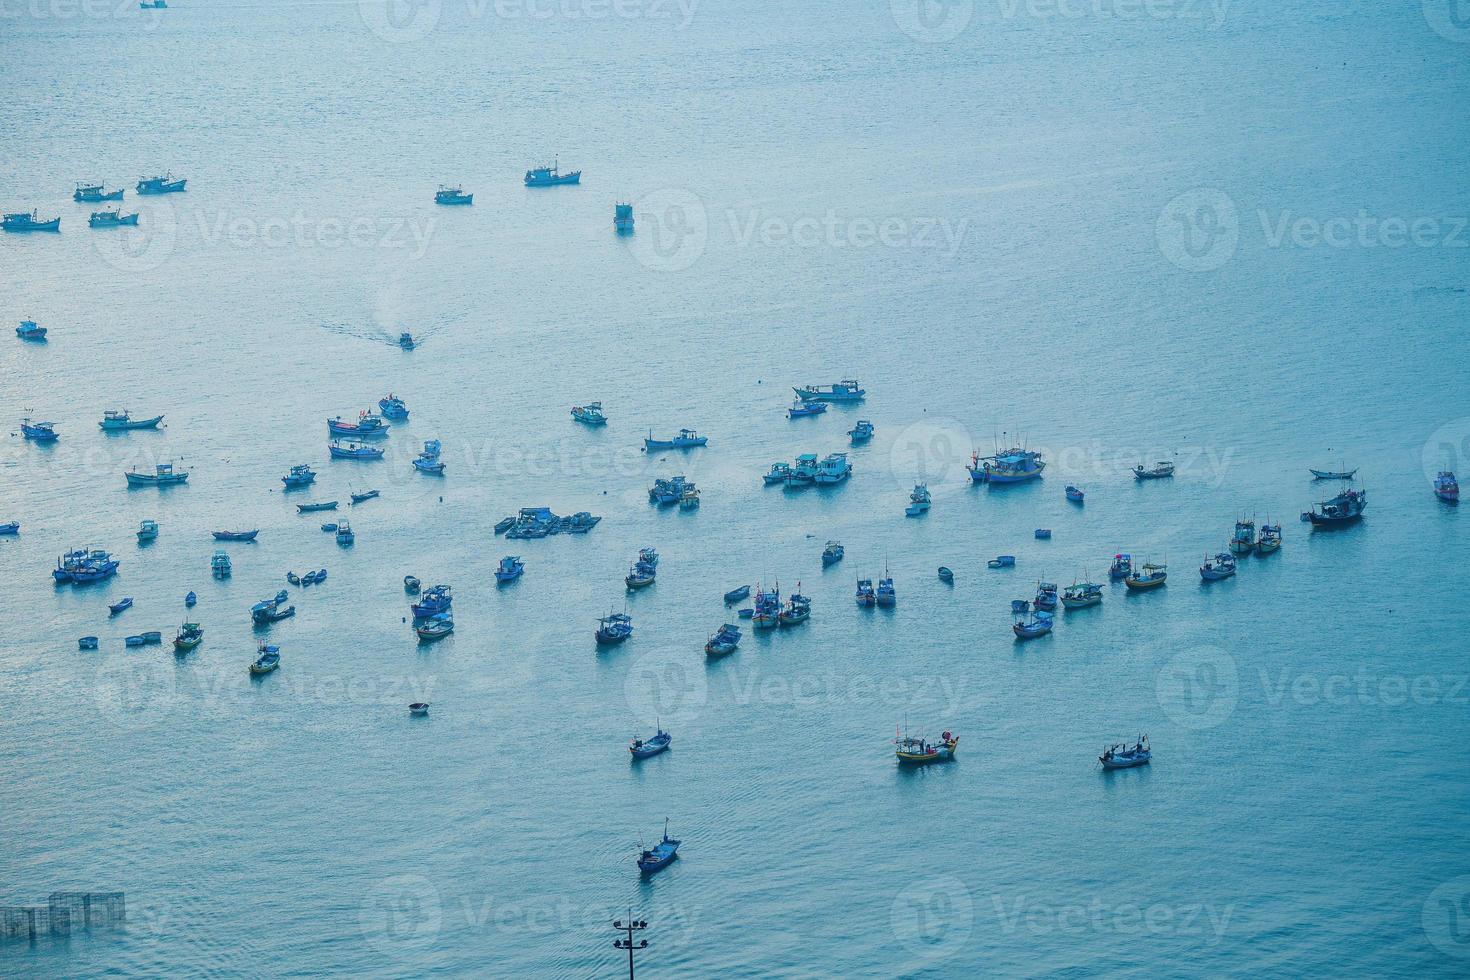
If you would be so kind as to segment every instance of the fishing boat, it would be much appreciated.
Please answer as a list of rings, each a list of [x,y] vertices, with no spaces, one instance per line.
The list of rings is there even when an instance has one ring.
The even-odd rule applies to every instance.
[[[700,504],[700,491],[692,483],[685,486],[678,503],[681,510],[689,510],[698,508]]]
[[[1280,549],[1282,541],[1281,525],[1266,523],[1262,525],[1256,546],[1256,552],[1258,556],[1268,555]]]
[[[1135,479],[1140,481],[1144,480],[1165,478],[1174,476],[1175,464],[1171,461],[1158,461],[1150,468],[1141,463],[1136,465],[1132,471]]]
[[[633,233],[635,222],[632,205],[627,202],[615,202],[614,228],[617,234],[628,234]]]
[[[896,591],[891,577],[886,567],[884,575],[878,581],[875,596],[877,607],[893,607],[896,603]]]
[[[329,443],[329,453],[332,458],[367,461],[379,460],[383,458],[384,452],[383,448],[356,443],[348,443],[344,445],[334,440]]]
[[[1308,468],[1315,480],[1353,480],[1357,471],[1356,468],[1352,470],[1321,470]]]
[[[660,563],[660,557],[656,549],[652,547],[645,547],[639,549],[638,558],[639,562],[655,567]]]
[[[230,577],[232,570],[232,564],[229,555],[223,551],[216,550],[211,557],[211,570],[214,577],[220,579]]]
[[[461,185],[441,186],[435,193],[435,203],[441,205],[471,205],[473,201],[473,193],[465,194]]]
[[[328,576],[328,570],[323,568],[316,571],[316,583],[324,582]]]
[[[858,606],[864,608],[871,608],[876,606],[876,594],[871,579],[859,578],[856,585],[855,600]]]
[[[1341,526],[1357,522],[1361,517],[1366,505],[1366,490],[1348,490],[1327,501],[1319,503],[1310,511],[1302,513],[1303,520],[1320,527],[1330,527]]]
[[[99,639],[95,636],[85,636],[79,638],[79,650],[94,650],[98,649]]]
[[[1033,602],[1035,609],[1047,612],[1054,611],[1058,603],[1058,586],[1054,583],[1039,580],[1036,594]]]
[[[320,530],[325,533],[335,533],[338,525],[334,522],[329,522],[320,524]]]
[[[751,589],[750,585],[743,585],[729,591],[724,594],[724,602],[728,605],[737,603],[742,601],[750,595]]]
[[[707,657],[714,658],[722,657],[733,653],[737,647],[742,636],[741,630],[736,626],[728,623],[723,625],[709,639],[704,648]]]
[[[300,504],[297,505],[298,513],[303,514],[327,511],[333,511],[337,509],[339,502],[335,500]]]
[[[253,622],[261,625],[271,623],[294,616],[296,610],[293,605],[282,605],[286,600],[286,594],[284,590],[272,599],[262,601],[255,604],[251,607],[251,614]]]
[[[1029,481],[1040,477],[1046,465],[1040,452],[1030,451],[1022,447],[1014,447],[989,457],[981,457],[975,452],[967,469],[973,482],[978,483],[1005,485]]]
[[[639,590],[654,584],[656,577],[656,570],[654,566],[641,561],[630,568],[629,572],[625,577],[625,584],[629,591]]]
[[[262,644],[258,649],[258,656],[249,668],[250,674],[256,676],[268,674],[277,670],[280,664],[279,647],[272,645]]]
[[[608,421],[603,412],[601,401],[595,401],[579,406],[573,406],[570,413],[575,420],[588,425],[597,426],[605,425]]]
[[[1053,619],[1052,614],[1044,611],[1034,611],[1029,618],[1019,617],[1012,625],[1013,631],[1018,640],[1024,640],[1036,638],[1050,633],[1053,626]]]
[[[1048,528],[1038,528],[1034,530],[1034,538],[1037,540],[1050,540],[1052,536],[1052,531]]]
[[[926,485],[917,484],[911,492],[909,505],[905,508],[905,515],[911,517],[919,516],[928,512],[931,506],[931,496]]]
[[[189,471],[185,470],[175,470],[172,463],[158,463],[152,473],[136,469],[125,472],[128,487],[164,487],[184,484],[188,481]]]
[[[302,488],[314,483],[317,475],[308,464],[292,465],[287,475],[280,478],[286,490]]]
[[[120,563],[104,550],[98,549],[80,549],[71,551],[58,559],[57,566],[53,571],[53,579],[60,584],[86,584],[103,580],[115,575]]]
[[[642,874],[651,874],[663,869],[676,858],[681,841],[677,839],[670,838],[667,831],[668,827],[667,818],[662,841],[650,849],[642,849],[637,860],[637,866]]]
[[[1229,553],[1221,552],[1212,557],[1207,556],[1199,570],[1202,579],[1206,581],[1217,581],[1232,577],[1237,573],[1237,563],[1235,557]]]
[[[894,741],[896,758],[901,764],[924,765],[936,762],[950,761],[954,759],[959,738],[948,731],[944,731],[939,743],[931,743],[922,737],[896,734]]]
[[[139,647],[145,645],[146,639],[141,635],[130,635],[125,638],[125,646],[130,647]]]
[[[659,727],[655,736],[645,739],[635,737],[629,741],[629,750],[633,759],[645,759],[659,754],[670,748],[672,739],[671,735]]]
[[[797,398],[787,410],[787,419],[793,419],[824,414],[828,409],[827,403],[818,401],[804,402]]]
[[[124,215],[119,208],[94,212],[90,214],[88,223],[91,228],[135,227],[139,224],[140,214],[136,212]]]
[[[778,615],[779,625],[783,627],[796,625],[804,622],[810,617],[811,599],[800,593],[800,582],[796,590],[789,595],[786,606]]]
[[[1061,603],[1066,610],[1082,609],[1099,604],[1103,601],[1103,591],[1101,586],[1095,583],[1087,582],[1075,582],[1062,592]]]
[[[143,419],[133,419],[127,410],[106,410],[103,419],[98,423],[101,430],[109,432],[135,430],[156,429],[163,419],[162,415],[155,417]]]
[[[778,627],[782,610],[779,585],[773,590],[768,592],[758,586],[754,600],[754,610],[751,618],[753,629],[769,629]]]
[[[336,543],[340,546],[349,546],[353,544],[355,540],[355,535],[349,523],[345,521],[339,521],[335,533]]]
[[[27,319],[20,322],[16,329],[17,336],[22,340],[41,341],[46,340],[47,328],[39,326],[35,321]]]
[[[386,419],[399,420],[405,420],[410,416],[405,401],[391,393],[379,399],[378,403],[381,415]]]
[[[286,577],[288,584],[296,586],[302,585],[302,578],[293,571],[288,571]]]
[[[515,517],[506,517],[499,521],[494,526],[494,534],[502,534],[509,530],[516,522]]]
[[[411,716],[420,717],[427,716],[430,705],[426,702],[415,702],[408,705]]]
[[[318,583],[317,571],[311,570],[300,577],[300,583],[303,587],[312,585]]]
[[[412,351],[417,345],[410,332],[405,331],[400,333],[398,341],[398,345],[402,349]]]
[[[197,602],[197,597],[195,592],[191,591],[186,594],[184,601],[187,608],[192,608]]]
[[[424,591],[418,602],[411,604],[411,610],[415,618],[428,618],[451,609],[452,603],[452,592],[450,587],[446,585],[436,585]]]
[[[1133,569],[1131,555],[1120,553],[1115,555],[1109,569],[1109,578],[1113,581],[1125,579],[1131,576]]]
[[[954,578],[953,571],[946,566],[939,566],[938,571],[938,577],[940,581],[947,583],[952,583]]]
[[[132,607],[134,600],[130,597],[125,597],[115,603],[109,604],[109,609],[110,615],[115,616]]]
[[[830,453],[822,459],[813,476],[814,482],[819,485],[833,485],[844,481],[851,475],[853,468],[847,457],[847,453]]]
[[[814,484],[818,469],[818,460],[816,454],[806,453],[798,456],[794,466],[787,472],[785,484],[788,487],[804,487]]]
[[[121,189],[110,192],[106,191],[103,184],[78,184],[74,191],[73,200],[78,203],[98,203],[118,201],[123,200],[125,190]]]
[[[545,165],[532,168],[525,172],[524,182],[527,187],[541,187],[561,185],[572,185],[580,183],[581,170],[569,172],[564,174],[559,171],[559,161],[555,160],[552,165]]]
[[[1164,585],[1167,578],[1167,566],[1147,563],[1124,579],[1127,588],[1132,591],[1139,591],[1153,589]]]
[[[406,575],[403,580],[404,590],[410,594],[418,594],[421,587],[421,583],[420,579],[412,575]]]
[[[356,505],[378,497],[380,496],[380,491],[376,489],[371,489],[366,491],[357,493],[351,493],[350,497],[352,505]]]
[[[871,421],[865,420],[858,420],[853,429],[849,430],[848,434],[852,445],[857,445],[869,441],[874,435],[875,429]]]
[[[440,456],[440,444],[438,440],[429,440],[424,443],[424,447],[420,455],[413,460],[412,464],[417,471],[431,475],[443,475],[446,465]]]
[[[684,475],[677,475],[670,478],[657,478],[649,491],[649,499],[651,503],[666,505],[678,502],[681,498],[687,485]]]
[[[451,614],[446,612],[438,614],[429,618],[415,627],[415,632],[421,642],[430,642],[439,640],[451,634],[454,630],[454,624]]]
[[[777,462],[772,464],[770,471],[762,477],[765,485],[783,484],[787,481],[787,477],[791,471],[790,464],[783,462]]]
[[[141,195],[175,193],[185,191],[186,178],[175,178],[167,172],[166,175],[141,178],[136,186],[137,193]]]
[[[1229,544],[1229,551],[1236,555],[1249,555],[1254,551],[1256,543],[1256,530],[1254,520],[1237,520]]]
[[[1116,743],[1105,748],[1098,758],[1104,769],[1111,770],[1131,768],[1148,764],[1151,759],[1151,749],[1147,735],[1141,735],[1131,746],[1126,743]]]
[[[345,436],[355,438],[375,438],[388,435],[389,428],[384,418],[364,410],[359,415],[356,421],[344,421],[341,416],[326,420],[331,436]]]
[[[0,525],[0,535],[11,536],[18,534],[20,527],[19,522],[12,521]]]
[[[21,429],[23,437],[28,440],[42,443],[56,441],[60,435],[55,431],[54,423],[49,421],[39,421],[28,417],[21,420]]]
[[[498,583],[504,583],[512,581],[520,577],[524,571],[524,564],[519,556],[506,556],[500,560],[499,564],[494,574]]]
[[[596,643],[600,645],[613,645],[620,644],[629,638],[633,632],[631,617],[622,613],[611,613],[599,619],[599,625],[594,634]]]
[[[987,561],[987,566],[993,569],[1014,567],[1015,563],[1015,556],[1009,555],[1001,555]]]
[[[833,541],[827,541],[821,556],[823,567],[826,567],[841,561],[845,555],[845,549],[839,542]]]
[[[1085,500],[1085,492],[1078,487],[1068,484],[1065,489],[1066,498],[1070,501],[1082,504]]]
[[[1451,471],[1439,471],[1434,481],[1434,491],[1439,500],[1450,503],[1457,503],[1459,498],[1459,488],[1455,474]]]
[[[247,531],[212,531],[212,535],[216,540],[223,541],[246,542],[254,542],[259,532],[259,528]]]
[[[0,217],[0,228],[7,232],[59,232],[60,216],[50,219],[40,219],[37,212],[33,211],[28,213],[7,213]]]
[[[669,439],[653,439],[651,429],[649,435],[644,441],[645,451],[694,448],[707,446],[707,437],[699,435],[694,430],[681,428],[675,436]]]
[[[156,521],[151,519],[146,519],[141,521],[137,534],[137,538],[140,543],[156,539],[158,533],[159,527]]]
[[[801,386],[793,388],[799,400],[821,402],[855,402],[863,400],[866,393],[856,380],[847,379],[831,385],[815,385]]]

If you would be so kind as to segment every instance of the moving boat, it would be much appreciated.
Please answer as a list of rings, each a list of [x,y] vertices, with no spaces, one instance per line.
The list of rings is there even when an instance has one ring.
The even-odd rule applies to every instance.
[[[23,340],[45,341],[48,328],[41,327],[33,320],[22,320],[16,329],[17,336]]]
[[[925,484],[917,484],[910,495],[910,503],[905,510],[905,514],[910,517],[919,516],[928,512],[931,505],[931,496]]]
[[[54,423],[49,421],[38,421],[28,417],[21,420],[21,428],[22,434],[25,439],[37,442],[49,442],[56,441],[59,437],[54,427]]]
[[[1014,447],[989,457],[980,457],[977,452],[973,453],[971,463],[967,468],[973,482],[992,484],[1010,484],[1028,481],[1040,477],[1046,465],[1040,452],[1030,451],[1022,447]]]
[[[520,577],[524,571],[524,565],[519,556],[506,556],[500,560],[499,564],[494,574],[498,583],[504,583],[512,581]]]
[[[707,437],[698,435],[694,430],[681,428],[676,436],[670,439],[654,439],[650,430],[649,435],[644,441],[646,451],[702,447],[707,445]]]
[[[896,757],[900,763],[920,765],[954,760],[959,738],[946,729],[938,743],[930,743],[924,738],[905,735],[895,737]]]
[[[777,627],[780,621],[781,609],[781,603],[779,585],[772,591],[768,592],[758,585],[754,601],[754,607],[751,619],[753,629],[768,629]]]
[[[850,444],[857,445],[869,441],[874,434],[875,429],[872,423],[867,420],[858,420],[853,429],[849,430]]]
[[[432,642],[443,638],[451,634],[454,630],[454,624],[451,614],[446,612],[435,615],[415,627],[415,632],[421,642]]]
[[[138,225],[140,216],[138,212],[125,215],[118,209],[92,212],[89,217],[89,228],[135,227]]]
[[[213,575],[217,580],[229,577],[232,572],[231,560],[228,554],[220,550],[216,550],[211,557],[211,570]]]
[[[581,170],[569,172],[564,174],[559,171],[559,160],[554,160],[554,164],[534,167],[527,171],[524,178],[524,182],[527,187],[538,187],[579,184],[581,174]]]
[[[635,759],[645,759],[664,752],[670,747],[672,739],[671,735],[658,727],[656,735],[646,740],[636,737],[629,742],[629,749],[631,756]]]
[[[1065,489],[1066,498],[1070,501],[1078,503],[1083,503],[1085,499],[1084,491],[1073,485],[1068,485]]]
[[[258,649],[258,657],[250,666],[249,671],[251,675],[258,676],[268,674],[278,669],[280,662],[279,647],[272,645],[262,644]]]
[[[945,566],[939,566],[938,571],[938,577],[942,582],[949,583],[953,582],[954,575],[951,569]]]
[[[621,202],[615,202],[615,210],[614,223],[615,231],[619,234],[629,234],[633,232],[635,223],[631,203]]]
[[[358,493],[351,493],[350,498],[353,505],[359,504],[371,499],[374,499],[380,496],[380,491],[376,489],[371,489],[366,491]]]
[[[796,387],[793,389],[799,400],[819,402],[855,402],[863,400],[866,393],[856,380],[847,379],[831,385],[813,385]]]
[[[110,615],[115,616],[132,607],[134,600],[130,597],[125,597],[116,603],[108,604]]]
[[[120,563],[104,550],[98,549],[89,550],[80,549],[71,551],[57,560],[57,567],[53,571],[53,578],[58,583],[85,584],[103,580],[115,574]]]
[[[763,478],[764,484],[768,486],[774,484],[786,482],[791,470],[790,464],[783,462],[773,463],[770,470]]]
[[[1113,581],[1125,579],[1131,576],[1133,569],[1131,555],[1120,553],[1115,555],[1109,570],[1109,578]]]
[[[402,420],[409,418],[409,411],[404,401],[391,393],[378,401],[381,414],[385,419]]]
[[[46,220],[39,219],[38,213],[34,210],[29,213],[7,213],[0,217],[0,228],[7,232],[59,232],[60,217]]]
[[[108,193],[102,184],[78,184],[74,191],[73,200],[78,203],[98,203],[120,201],[124,198],[124,189],[119,189]]]
[[[1145,563],[1142,567],[1125,578],[1125,586],[1132,591],[1138,591],[1156,588],[1165,584],[1167,577],[1167,565],[1157,565],[1150,563]]]
[[[1229,550],[1236,555],[1248,555],[1254,551],[1256,543],[1256,532],[1254,520],[1245,521],[1237,520],[1229,545]]]
[[[1151,750],[1147,735],[1141,735],[1132,746],[1125,743],[1116,743],[1105,748],[1098,760],[1106,770],[1131,768],[1148,764],[1151,759]]]
[[[839,483],[845,480],[851,475],[853,468],[847,457],[847,453],[831,453],[822,459],[813,476],[814,482],[819,485],[831,485]]]
[[[355,540],[355,535],[349,523],[344,520],[338,523],[335,533],[336,543],[340,546],[349,546],[353,544]]]
[[[160,463],[155,465],[155,471],[151,473],[135,469],[124,473],[129,487],[163,487],[183,484],[187,482],[189,471],[185,470],[175,471],[172,463]]]
[[[821,556],[823,567],[826,567],[841,561],[845,555],[845,549],[839,542],[833,541],[827,541]]]
[[[707,656],[713,658],[722,657],[734,652],[740,641],[742,634],[740,629],[732,624],[723,624],[715,634],[709,639],[704,648]]]
[[[103,418],[98,424],[103,431],[124,431],[133,430],[156,429],[163,419],[163,415],[145,419],[132,419],[128,410],[106,410]]]
[[[201,624],[185,622],[172,642],[177,653],[187,653],[198,647],[202,642],[204,636]]]
[[[418,602],[412,603],[411,608],[412,613],[415,618],[428,618],[451,609],[452,603],[452,592],[450,587],[446,585],[436,585],[424,591]]]
[[[405,331],[400,333],[398,344],[403,350],[412,350],[416,348],[416,343],[410,332]]]
[[[1439,471],[1434,481],[1434,492],[1440,500],[1450,503],[1457,503],[1459,498],[1459,488],[1455,474],[1451,471]]]
[[[337,509],[339,502],[335,500],[330,501],[318,502],[300,504],[297,505],[298,513],[302,514],[326,511],[333,511]]]
[[[751,589],[750,585],[743,585],[735,589],[726,592],[723,597],[726,604],[734,604],[742,601],[750,595]]]
[[[1103,590],[1099,584],[1089,582],[1075,583],[1068,587],[1062,592],[1061,603],[1065,609],[1070,610],[1085,608],[1102,603],[1103,597]]]
[[[211,532],[215,539],[221,541],[254,542],[259,532],[259,528],[247,531],[215,531]]]
[[[286,490],[301,488],[314,483],[317,474],[311,468],[309,464],[292,465],[287,475],[280,478]]]
[[[790,468],[786,475],[786,487],[802,487],[812,485],[815,481],[818,468],[817,454],[806,453],[798,456],[794,466]]]
[[[1012,626],[1015,636],[1020,640],[1036,638],[1050,633],[1053,625],[1053,619],[1052,614],[1044,611],[1034,611],[1028,619],[1019,616]]]
[[[1135,466],[1132,471],[1136,480],[1158,479],[1174,476],[1175,464],[1171,461],[1158,461],[1150,468],[1141,463]]]
[[[1009,555],[1000,555],[988,561],[987,566],[993,569],[1014,567],[1015,563],[1015,556]]]
[[[597,645],[613,645],[620,644],[632,635],[633,629],[631,618],[627,614],[617,613],[612,613],[599,619],[599,625],[594,635]]]
[[[676,858],[680,840],[670,838],[667,833],[668,823],[667,818],[662,841],[650,849],[643,849],[637,860],[637,866],[642,874],[651,874],[663,869]]]
[[[856,585],[855,600],[858,606],[864,608],[873,608],[876,604],[876,596],[871,579],[859,578]]]
[[[374,438],[387,435],[390,429],[383,417],[364,410],[355,422],[344,421],[341,416],[327,420],[329,432],[332,436],[344,436],[356,438]]]
[[[601,401],[594,401],[582,406],[573,406],[570,413],[575,420],[593,426],[599,426],[607,424],[607,419],[603,412]]]
[[[791,407],[786,410],[788,419],[807,417],[823,414],[827,411],[828,407],[827,403],[819,401],[804,402],[797,398]]]
[[[1200,567],[1201,578],[1206,581],[1218,581],[1234,576],[1237,570],[1237,561],[1230,553],[1218,553],[1212,558],[1208,557]]]
[[[781,627],[796,625],[806,621],[810,617],[811,599],[799,593],[800,583],[798,583],[797,591],[792,592],[788,598],[786,607],[779,613],[778,618]]]
[[[356,443],[349,443],[344,445],[334,440],[329,443],[329,453],[332,458],[369,461],[382,459],[384,452],[383,448]]]
[[[137,534],[137,538],[140,543],[153,540],[157,537],[159,528],[157,522],[151,519],[146,519],[141,521]]]
[[[1275,525],[1268,523],[1262,525],[1256,546],[1256,552],[1259,557],[1270,554],[1280,549],[1282,541],[1281,528],[1279,524]]]
[[[184,192],[186,183],[186,178],[173,178],[171,174],[166,173],[166,175],[141,178],[136,186],[137,193],[141,195],[150,194],[159,194]]]
[[[1327,501],[1321,502],[1310,511],[1302,513],[1303,520],[1317,526],[1333,527],[1346,525],[1359,521],[1366,506],[1366,490],[1348,490]]]
[[[876,604],[880,607],[893,607],[896,603],[896,591],[891,577],[885,566],[885,574],[878,581],[876,591]]]
[[[435,194],[435,203],[442,205],[471,205],[473,201],[473,193],[467,194],[463,192],[462,186],[456,185],[454,186],[441,186]]]

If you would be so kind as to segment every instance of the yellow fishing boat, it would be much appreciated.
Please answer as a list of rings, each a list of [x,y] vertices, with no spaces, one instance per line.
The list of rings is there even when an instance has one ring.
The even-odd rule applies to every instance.
[[[958,737],[945,730],[939,743],[930,743],[922,737],[914,737],[906,734],[895,738],[896,756],[901,763],[923,764],[953,760],[957,747]]]
[[[1125,578],[1125,584],[1129,590],[1135,591],[1152,589],[1164,585],[1167,577],[1166,565],[1157,565],[1146,562],[1138,571]]]

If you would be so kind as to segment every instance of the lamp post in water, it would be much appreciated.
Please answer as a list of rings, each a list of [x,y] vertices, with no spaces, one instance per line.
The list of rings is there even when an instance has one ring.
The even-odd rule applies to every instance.
[[[626,933],[626,937],[615,940],[615,948],[628,950],[628,958],[629,980],[634,980],[634,950],[646,949],[649,945],[646,939],[633,940],[633,933],[647,928],[648,924],[645,920],[631,920],[631,909],[628,921],[615,920],[613,924],[615,929]]]

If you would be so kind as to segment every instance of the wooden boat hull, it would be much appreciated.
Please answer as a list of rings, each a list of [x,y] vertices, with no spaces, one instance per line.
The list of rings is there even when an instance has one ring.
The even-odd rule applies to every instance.
[[[128,486],[133,487],[163,487],[181,485],[188,481],[188,473],[174,474],[170,476],[162,477],[151,474],[130,473],[125,474]]]
[[[297,504],[298,512],[300,514],[337,510],[339,501],[331,501],[327,502],[306,504]]]
[[[1143,753],[1138,756],[1128,757],[1114,757],[1110,759],[1099,757],[1099,761],[1105,770],[1115,770],[1133,768],[1149,764],[1151,760],[1151,753]]]
[[[1313,469],[1309,469],[1315,479],[1320,480],[1328,479],[1353,480],[1357,469],[1350,471],[1321,471]]]
[[[246,532],[212,532],[212,536],[217,540],[222,541],[247,542],[253,542],[260,531],[258,529]]]
[[[1131,578],[1125,579],[1125,584],[1130,591],[1144,591],[1154,589],[1162,586],[1166,584],[1166,579],[1161,578],[1154,580],[1142,580]]]

